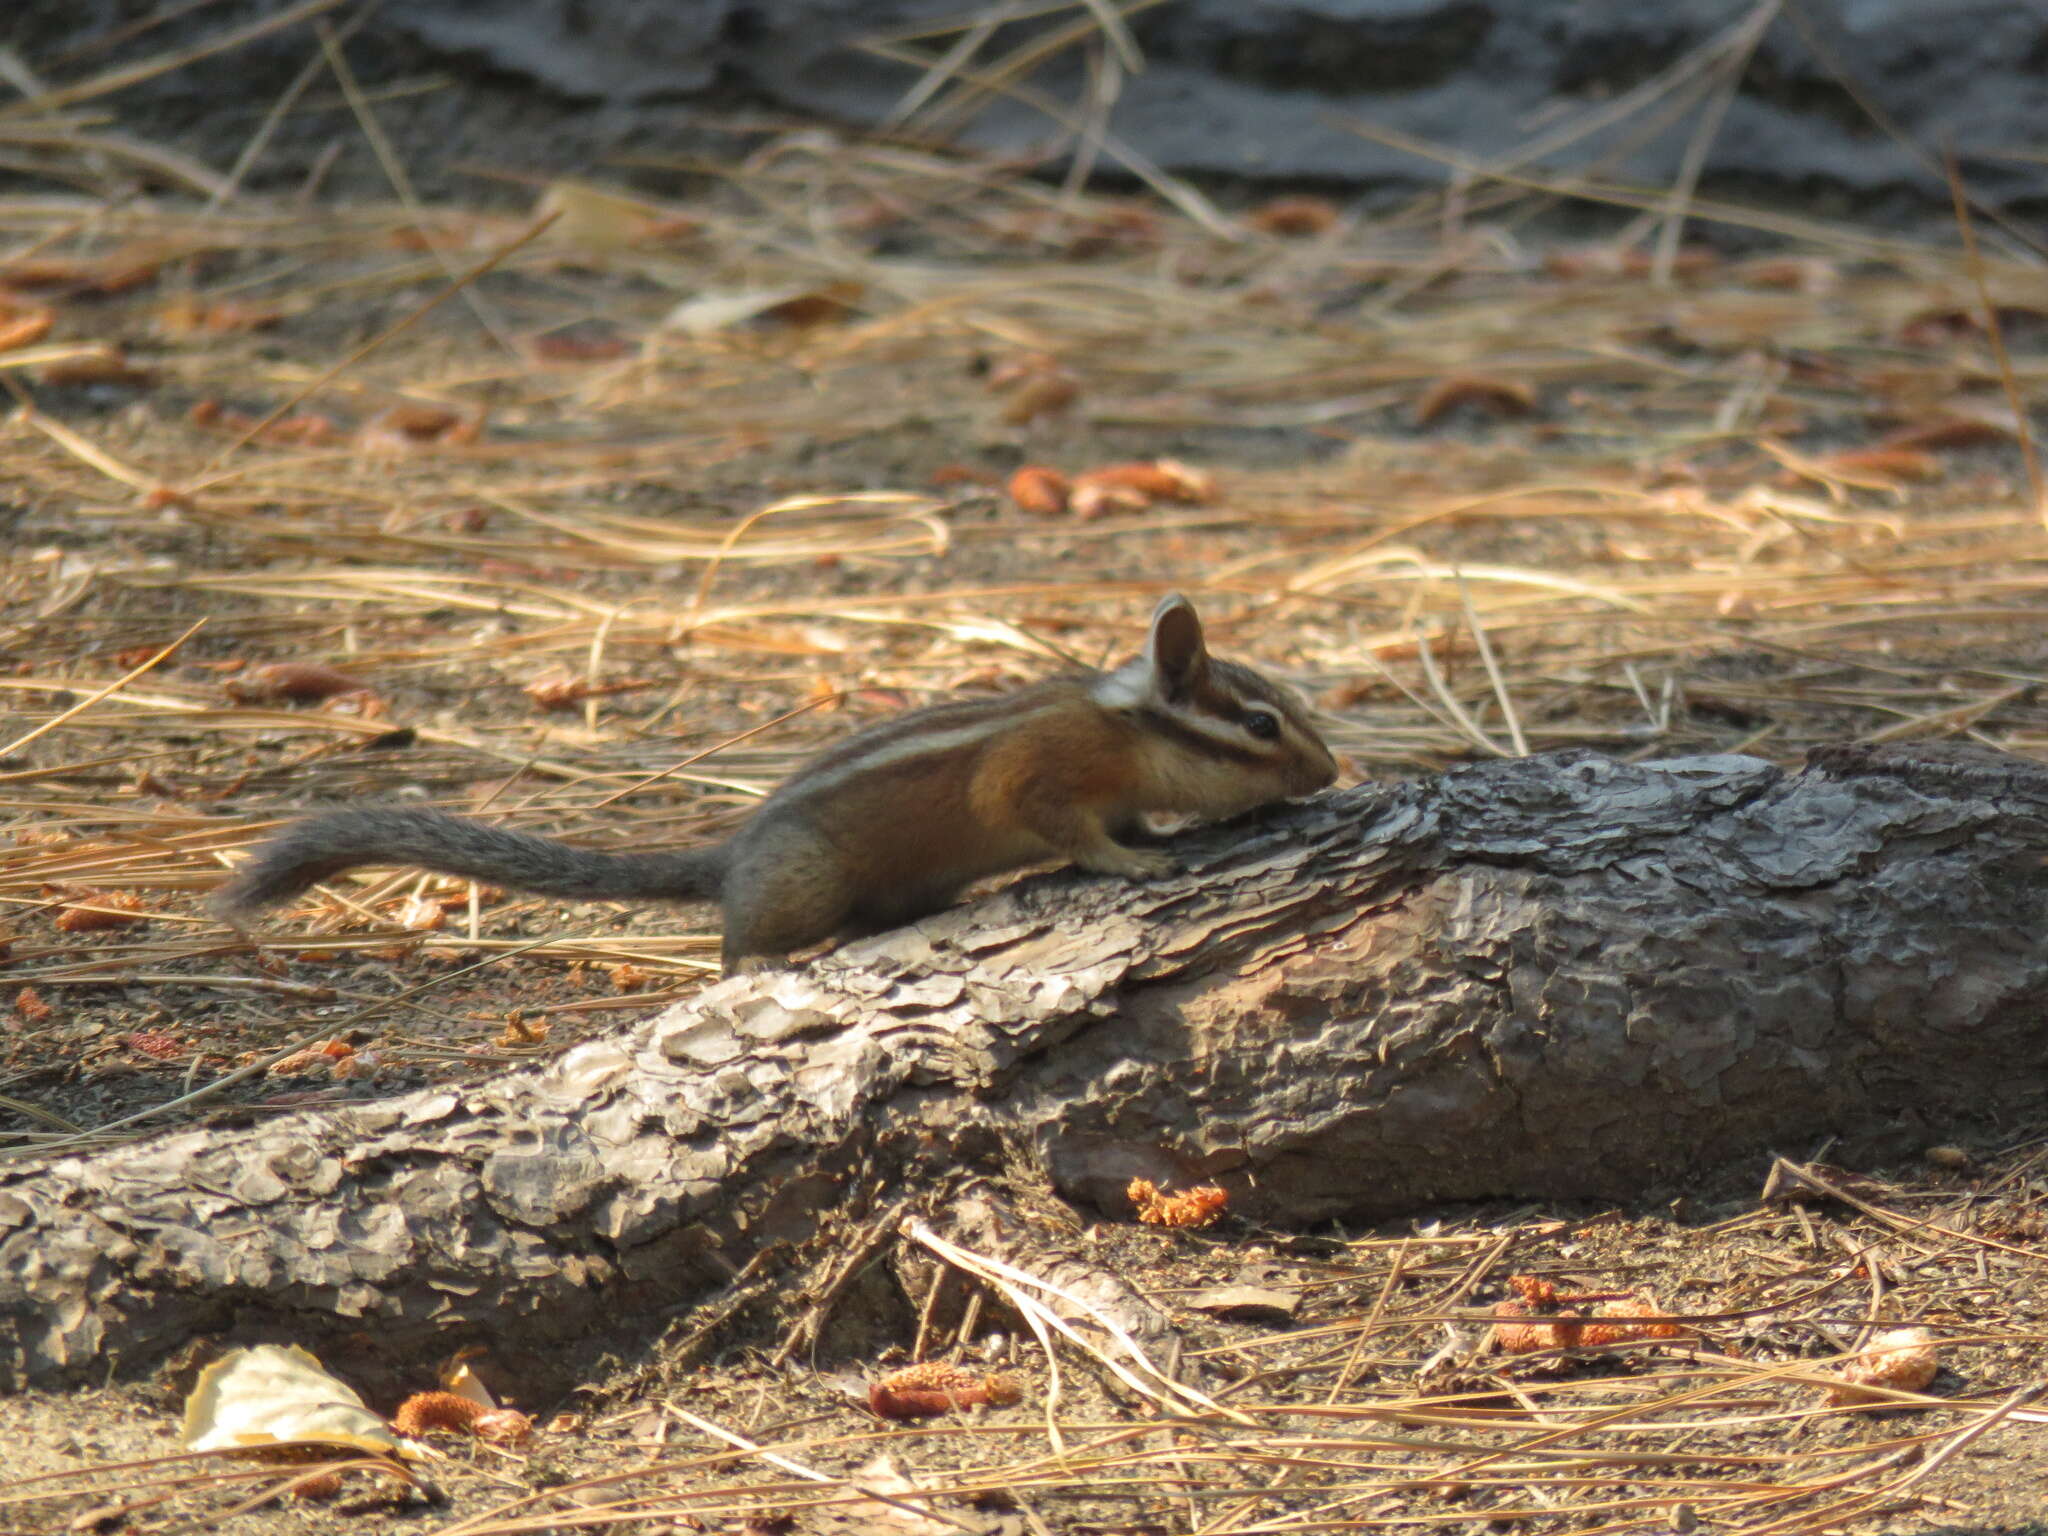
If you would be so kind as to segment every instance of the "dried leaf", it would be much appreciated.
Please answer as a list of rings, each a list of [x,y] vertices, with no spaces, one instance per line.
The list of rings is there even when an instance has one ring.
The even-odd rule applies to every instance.
[[[362,1080],[374,1078],[382,1064],[382,1053],[375,1051],[358,1051],[350,1055],[335,1059],[331,1066],[331,1075],[337,1080]]]
[[[546,1023],[529,1020],[518,1010],[513,1010],[505,1016],[502,1027],[493,1038],[493,1044],[500,1048],[509,1049],[545,1043],[551,1031]]]
[[[1215,488],[1213,478],[1176,460],[1164,459],[1155,461],[1114,464],[1087,471],[1075,477],[1073,487],[1076,494],[1089,487],[1100,487],[1134,491],[1144,495],[1146,502],[1163,501],[1196,505],[1205,503],[1213,497]]]
[[[1818,457],[1808,457],[1766,436],[1758,439],[1758,446],[1783,466],[1786,473],[1778,478],[1786,485],[1805,479],[1824,485],[1837,503],[1847,500],[1843,486],[1902,495],[1904,478],[1927,479],[1941,472],[1939,463],[1921,451],[1896,447],[1846,452]]]
[[[1132,485],[1112,485],[1099,480],[1084,484],[1075,480],[1072,493],[1067,496],[1067,509],[1082,522],[1092,522],[1116,512],[1141,512],[1151,505],[1151,498]]]
[[[147,241],[126,245],[99,257],[25,257],[0,265],[0,284],[23,288],[64,290],[75,295],[115,295],[153,280],[165,263],[193,252]]]
[[[95,385],[146,386],[154,382],[155,375],[151,370],[133,363],[123,349],[111,344],[94,343],[80,346],[75,352],[40,363],[33,370],[36,381],[46,387],[69,387]]]
[[[1007,486],[1009,496],[1020,510],[1035,516],[1057,516],[1067,510],[1070,482],[1057,471],[1041,465],[1025,465],[1012,475]]]
[[[482,435],[484,416],[481,410],[468,415],[446,407],[403,401],[371,418],[358,429],[355,440],[358,451],[371,454],[386,454],[442,446],[464,446],[477,442]]]
[[[347,693],[370,691],[368,684],[350,674],[322,664],[299,662],[280,662],[259,666],[223,684],[224,691],[238,703],[283,700],[297,702],[319,701]]]
[[[1084,484],[1077,480],[1068,497],[1069,510],[1081,521],[1092,521],[1112,513],[1142,510],[1152,504],[1152,498],[1143,491],[1131,486],[1094,481]]]
[[[396,916],[398,926],[413,932],[434,932],[443,928],[447,920],[447,906],[440,900],[429,896],[416,894],[408,899]]]
[[[610,361],[631,355],[638,350],[636,343],[605,322],[580,322],[540,334],[529,339],[525,345],[536,360],[552,363],[584,363]]]
[[[232,1351],[204,1369],[186,1403],[182,1440],[188,1450],[199,1451],[309,1441],[386,1455],[412,1455],[380,1417],[368,1409],[354,1390],[327,1372],[314,1355],[300,1347],[268,1344]]]
[[[1883,449],[1934,450],[1962,448],[2011,441],[2019,436],[2017,423],[2008,412],[1945,415],[1917,424],[1899,428],[1881,439],[1878,446]]]
[[[1225,1320],[1273,1324],[1284,1324],[1293,1321],[1301,1304],[1299,1292],[1245,1284],[1214,1287],[1188,1295],[1182,1303],[1189,1308]]]
[[[517,238],[532,226],[529,220],[477,214],[426,215],[420,222],[392,229],[385,242],[394,249],[409,251],[437,250],[448,253],[474,252],[480,254],[494,250]]]
[[[525,685],[522,691],[540,707],[551,710],[569,709],[588,699],[613,696],[654,686],[654,680],[643,678],[628,678],[599,683],[565,672],[552,672]]]
[[[1935,1334],[1925,1327],[1905,1327],[1877,1334],[1863,1352],[1840,1367],[1839,1380],[1828,1388],[1828,1399],[1834,1405],[1888,1406],[1891,1400],[1865,1387],[1904,1392],[1921,1392],[1933,1379],[1939,1369]]]
[[[338,1038],[314,1043],[273,1063],[267,1071],[270,1076],[296,1076],[314,1068],[330,1068],[354,1055],[354,1045]]]
[[[264,425],[258,435],[258,440],[283,446],[323,446],[339,443],[345,436],[330,418],[314,413],[295,413]],[[236,435],[246,434],[257,427],[261,419],[243,412],[227,409],[211,398],[198,401],[190,408],[188,419],[195,425]]]
[[[695,222],[664,213],[644,201],[565,179],[549,184],[537,198],[533,211],[536,220],[553,214],[557,217],[544,236],[550,243],[571,245],[599,252],[631,249],[695,230]]]
[[[1004,425],[1023,426],[1044,417],[1062,414],[1070,408],[1079,395],[1079,382],[1072,374],[1056,371],[1031,376],[1008,391],[999,419]]]
[[[853,304],[864,293],[864,285],[848,280],[819,286],[787,287],[733,291],[709,291],[672,309],[662,322],[662,328],[692,336],[707,336],[749,325],[772,324],[796,329],[846,321],[854,313]]]
[[[583,678],[563,672],[550,674],[534,680],[523,686],[522,691],[540,707],[550,710],[564,710],[572,708],[586,696],[586,682]]]
[[[486,1408],[495,1408],[500,1404],[467,1361],[487,1353],[482,1345],[472,1345],[459,1352],[451,1365],[446,1366],[439,1372],[441,1387]]]
[[[1451,375],[1436,381],[1417,401],[1413,411],[1414,425],[1427,428],[1456,407],[1469,406],[1498,417],[1526,415],[1536,407],[1537,397],[1532,387],[1520,380],[1474,375]]]
[[[0,290],[0,353],[34,344],[43,339],[54,326],[55,314],[49,307]]]
[[[1341,217],[1334,203],[1325,198],[1309,196],[1292,196],[1271,199],[1246,214],[1245,223],[1256,232],[1284,238],[1299,238],[1323,235],[1337,227]]]
[[[960,1522],[940,1519],[922,1512],[920,1506],[932,1497],[920,1483],[902,1472],[887,1455],[879,1455],[856,1469],[848,1480],[852,1487],[877,1497],[863,1497],[838,1505],[838,1527],[868,1536],[959,1536]]]

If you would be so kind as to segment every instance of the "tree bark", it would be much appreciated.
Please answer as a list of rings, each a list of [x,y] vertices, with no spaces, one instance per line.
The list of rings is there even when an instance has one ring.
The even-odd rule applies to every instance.
[[[1222,1182],[1236,1211],[1285,1223],[1372,1216],[1475,1197],[1628,1199],[1716,1166],[1837,1136],[1879,1151],[2042,1115],[2048,984],[2048,769],[1968,750],[1839,748],[1795,774],[1732,755],[1633,766],[1576,754],[1467,767],[1430,782],[1358,789],[1178,843],[1187,873],[1153,884],[1048,876],[789,971],[728,980],[614,1040],[581,1045],[544,1070],[234,1130],[205,1129],[9,1171],[0,1180],[0,1383],[57,1382],[148,1364],[203,1332],[352,1342],[390,1361],[483,1336],[501,1347],[633,1335],[873,1200],[1028,1150],[1062,1193],[1121,1215],[1130,1176]]]

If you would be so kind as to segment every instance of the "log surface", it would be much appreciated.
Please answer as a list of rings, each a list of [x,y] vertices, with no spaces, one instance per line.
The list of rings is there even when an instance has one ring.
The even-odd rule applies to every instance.
[[[812,1241],[836,1212],[1027,1149],[1063,1193],[1120,1214],[1127,1179],[1199,1174],[1230,1186],[1235,1209],[1280,1222],[1371,1216],[1475,1196],[1627,1199],[1708,1168],[1837,1136],[1877,1152],[2041,1113],[2048,996],[2048,770],[1966,750],[1843,748],[1794,775],[1740,756],[1631,765],[1575,754],[1481,765],[1418,784],[1355,790],[1178,843],[1186,874],[1152,884],[1050,875],[786,972],[731,979],[618,1037],[488,1082],[9,1168],[0,1177],[0,1384],[59,1382],[149,1364],[200,1334],[337,1339],[392,1360],[482,1337],[501,1345],[626,1336],[713,1293],[774,1247]]]

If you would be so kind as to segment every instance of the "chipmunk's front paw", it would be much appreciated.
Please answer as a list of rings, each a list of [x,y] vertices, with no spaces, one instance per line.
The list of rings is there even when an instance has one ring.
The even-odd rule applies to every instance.
[[[1170,855],[1158,851],[1115,846],[1092,854],[1082,862],[1084,867],[1096,872],[1137,880],[1157,879],[1176,873],[1179,866]]]

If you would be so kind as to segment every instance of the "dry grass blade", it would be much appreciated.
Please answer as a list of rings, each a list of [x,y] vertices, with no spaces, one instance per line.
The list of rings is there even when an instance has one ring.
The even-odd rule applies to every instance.
[[[419,221],[417,227],[425,228],[424,214],[402,159],[361,90],[342,46],[343,37],[322,18],[314,23],[325,63],[335,78],[358,125],[403,206]],[[484,328],[511,357],[520,356],[518,348],[493,310],[481,299],[475,280],[526,242],[522,240],[466,275],[455,267],[450,256],[430,241],[429,245],[451,285]],[[556,217],[545,214],[527,238],[537,238]],[[367,19],[367,9],[354,20]]]
[[[1217,238],[1236,240],[1236,229],[1217,212],[1210,200],[1181,178],[1173,176],[1120,137],[1105,131],[1096,135],[1102,153]],[[1079,137],[1086,133],[1085,119],[1077,119],[1072,110],[1033,87],[1009,78],[1007,74],[971,69],[963,65],[955,71],[959,78],[976,89],[1009,97],[1035,109]],[[921,62],[917,56],[891,43],[870,40],[856,46],[881,58],[917,67]]]
[[[1588,175],[1546,175],[1474,159],[1449,148],[1377,125],[1349,119],[1333,119],[1333,126],[1452,169],[1472,181],[1492,180],[1522,191],[1569,201],[1579,200],[1634,209],[1651,216],[1661,213],[1669,199],[1669,189],[1650,186],[1626,185]],[[1901,260],[1932,254],[1931,244],[1906,236],[1876,232],[1862,227],[1785,213],[1772,208],[1694,197],[1688,203],[1690,217],[1768,233],[1811,244],[1818,249],[1845,251],[1872,260]],[[1515,164],[1528,162],[1526,149],[1516,157]]]
[[[280,94],[254,130],[217,190],[208,198],[208,211],[216,211],[233,199],[295,105],[318,77],[329,55],[328,39],[323,33],[319,52],[305,64]],[[376,14],[378,4],[364,4],[357,7],[333,36],[333,46],[345,44]]]
[[[1529,749],[1513,700],[1483,624],[1473,606],[1468,586],[1460,575],[1457,581],[1460,598],[1473,642],[1488,676],[1508,730],[1515,756],[1527,756]],[[1425,642],[1420,647],[1420,654],[1428,658],[1429,648]]]
[[[881,126],[886,130],[900,129],[910,122],[954,77],[961,68],[979,52],[998,28],[1016,17],[1023,8],[1023,0],[1011,0],[1006,4],[989,7],[974,17],[942,54],[934,58],[924,72],[883,119]],[[899,36],[888,40],[900,45],[916,39]]]
[[[2027,476],[2033,513],[2048,527],[2048,483],[2044,478],[2032,427],[2006,344],[2002,323],[1990,291],[1959,166],[1951,148],[1943,157],[1956,222],[1964,247],[1966,261],[1982,313],[1985,332],[1997,368],[1999,380],[2014,421]]]
[[[1094,1303],[1001,1260],[969,1251],[940,1236],[922,1221],[913,1219],[905,1228],[905,1234],[957,1268],[999,1288],[1015,1307],[1092,1356],[1133,1390],[1169,1410],[1219,1414],[1236,1422],[1249,1423],[1242,1415],[1160,1369],[1122,1326]],[[1121,1356],[1101,1350],[1040,1299],[1039,1294],[1054,1297],[1090,1320],[1121,1347]]]
[[[1435,704],[1472,745],[1487,755],[1502,758],[1525,753],[1526,743],[1519,744],[1513,751],[1497,742],[1483,730],[1448,685],[1437,663],[1433,649],[1426,638],[1419,638],[1416,645],[1416,654],[1434,697]]]
[[[67,1497],[74,1489],[99,1501],[87,1512],[91,1523],[75,1523],[69,1528],[82,1531],[117,1527],[159,1510],[170,1518],[153,1529],[173,1531],[199,1528],[179,1518],[175,1505],[193,1503],[198,1496],[225,1494],[254,1483],[260,1488],[225,1508],[224,1518],[276,1502],[304,1482],[331,1473],[361,1471],[383,1478],[409,1480],[411,1476],[401,1464],[379,1457],[340,1453],[331,1445],[310,1444],[288,1448],[332,1459],[283,1467],[252,1458],[248,1451],[210,1450],[138,1458],[11,1480],[0,1487],[0,1510],[17,1509],[31,1522],[49,1508],[51,1500]]]
[[[339,7],[347,0],[301,0],[301,4],[231,29],[185,49],[173,51],[10,103],[0,104],[0,121],[44,114],[120,92],[132,86],[184,68],[204,58],[230,52],[253,41],[296,26]]]
[[[26,404],[16,411],[14,419],[45,435],[82,461],[108,478],[146,495],[160,489],[161,482],[119,459],[63,423]]]
[[[845,1487],[868,1499],[905,1511],[918,1517],[972,1533],[980,1530],[979,1526],[962,1521],[927,1503],[913,1503],[888,1492],[832,1476],[765,1447],[675,1404],[669,1404],[667,1411],[714,1438],[725,1441],[773,1465],[809,1481]]]
[[[401,335],[546,232],[559,215],[547,215],[535,221],[517,236],[496,249],[449,285],[408,313],[386,330],[362,344],[251,425],[202,468],[194,489],[227,460],[353,367]]]
[[[1730,41],[1725,59],[1716,65],[1723,79],[1707,100],[1699,122],[1684,151],[1669,196],[1669,205],[1662,217],[1653,256],[1650,280],[1661,288],[1671,283],[1689,206],[1713,142],[1757,47],[1782,10],[1784,0],[1760,0]]]
[[[213,198],[225,197],[231,188],[227,180],[193,158],[159,145],[139,142],[108,132],[87,133],[64,127],[50,127],[35,123],[15,126],[0,122],[0,143],[46,152],[65,151],[78,162],[101,161],[127,165],[145,172],[157,181]]]
[[[204,618],[196,621],[179,637],[117,679],[0,748],[0,758],[12,757],[35,740],[122,691],[130,682],[154,669],[169,658],[207,622]]]

